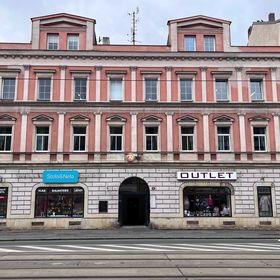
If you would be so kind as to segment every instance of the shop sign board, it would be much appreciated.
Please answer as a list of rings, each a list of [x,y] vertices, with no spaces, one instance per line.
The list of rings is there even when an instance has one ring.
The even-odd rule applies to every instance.
[[[78,183],[78,171],[76,170],[45,170],[43,173],[42,180],[43,178],[43,183]]]
[[[216,172],[177,172],[177,179],[180,180],[236,180],[237,178],[237,176],[236,172],[227,171],[225,172],[220,172],[214,171]]]

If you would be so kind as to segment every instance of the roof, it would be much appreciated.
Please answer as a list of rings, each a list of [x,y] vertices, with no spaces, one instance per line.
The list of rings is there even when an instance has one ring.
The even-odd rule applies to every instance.
[[[31,18],[32,21],[42,20],[49,19],[64,17],[79,20],[90,21],[94,23],[96,23],[96,20],[94,19],[81,16],[65,13],[58,13],[56,14],[52,14],[43,16],[35,17]]]
[[[231,24],[231,21],[229,21],[212,17],[210,17],[202,15],[198,15],[194,16],[182,18],[170,20],[167,23],[168,25],[172,23],[175,23],[189,21],[200,19],[211,21],[217,22],[218,23],[222,23]]]

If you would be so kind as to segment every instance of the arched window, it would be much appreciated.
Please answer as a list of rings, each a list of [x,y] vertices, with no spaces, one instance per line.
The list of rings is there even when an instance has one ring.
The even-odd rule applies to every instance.
[[[84,213],[84,192],[83,188],[79,187],[41,187],[36,190],[35,207],[35,217],[46,218],[69,217],[83,217]]]
[[[184,217],[227,217],[231,216],[231,192],[229,188],[225,187],[185,187],[183,193]]]

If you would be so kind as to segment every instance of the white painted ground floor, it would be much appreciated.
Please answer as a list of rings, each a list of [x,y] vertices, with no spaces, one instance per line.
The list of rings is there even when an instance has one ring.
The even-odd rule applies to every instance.
[[[53,165],[13,165],[0,167],[0,228],[7,228],[21,229],[30,228],[111,228],[126,225],[145,225],[157,228],[228,228],[232,227],[241,228],[280,228],[280,167],[272,164],[226,164],[222,165],[208,164],[134,164],[105,164]]]

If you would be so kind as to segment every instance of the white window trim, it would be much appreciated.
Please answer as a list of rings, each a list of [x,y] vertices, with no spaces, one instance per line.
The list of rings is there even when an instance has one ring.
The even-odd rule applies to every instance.
[[[159,122],[143,122],[143,134],[144,148],[144,152],[151,153],[155,153],[161,151],[161,126]],[[146,127],[158,127],[157,142],[157,150],[147,150],[146,147]]]
[[[49,122],[33,122],[34,126],[33,127],[33,144],[34,142],[33,148],[33,152],[39,153],[43,153],[50,152],[51,142],[51,123]],[[49,127],[48,142],[48,149],[43,151],[44,150],[37,150],[37,127]]]
[[[124,152],[125,142],[124,132],[125,128],[125,123],[121,122],[108,122],[107,129],[107,151],[111,153],[119,153]],[[121,150],[111,150],[110,147],[110,127],[122,127],[122,145]]]
[[[71,124],[70,144],[71,150],[74,153],[84,153],[88,152],[88,122],[78,122],[72,121]],[[86,127],[85,142],[85,150],[74,150],[74,127]]]
[[[160,75],[150,75],[145,74],[145,76],[144,74],[142,78],[143,80],[143,102],[160,102]],[[145,83],[146,79],[156,79],[157,81],[157,99],[155,100],[146,100],[146,85]]]
[[[213,75],[213,81],[214,97],[214,101],[217,102],[230,102],[232,98],[231,89],[231,85],[230,87],[231,81],[230,76],[226,75]],[[219,80],[227,80],[227,99],[220,100],[217,99],[216,90],[216,81]]]
[[[36,74],[36,78],[35,87],[36,91],[35,100],[41,102],[48,102],[53,101],[53,74]],[[50,96],[50,100],[43,100],[39,99],[39,81],[38,83],[39,78],[50,78],[51,80]]]
[[[80,38],[79,34],[67,34],[67,39],[66,37],[67,43],[67,50],[73,51],[80,50]],[[77,49],[69,49],[69,40],[68,40],[71,36],[75,37],[74,36],[78,37],[78,45]]]
[[[193,102],[197,101],[195,99],[195,75],[178,75],[177,80],[178,78],[178,98],[179,102]],[[181,78],[183,81],[184,79],[187,80],[191,80],[192,82],[192,99],[190,100],[183,100],[181,99],[180,82]]]
[[[107,98],[108,102],[123,102],[125,98],[125,75],[121,74],[108,74],[107,77],[108,77],[107,90]],[[122,95],[120,100],[111,100],[111,79],[121,79],[122,81]]]
[[[196,122],[179,122],[179,135],[180,139],[179,143],[180,147],[180,152],[183,153],[192,153],[197,151],[197,127]],[[183,150],[182,147],[182,137],[181,128],[184,127],[193,127],[193,150]]]
[[[73,74],[72,77],[72,90],[71,88],[72,96],[72,100],[75,101],[88,101],[89,99],[89,75],[87,74]],[[75,99],[75,79],[80,79],[78,78],[85,79],[87,80],[86,85],[87,89],[86,87],[86,99]]]
[[[204,38],[203,42],[204,52],[215,52],[216,50],[216,36],[214,35],[204,35],[203,40]],[[205,39],[206,37],[210,37],[214,38],[214,46],[213,51],[207,51],[205,48]]]
[[[216,149],[217,153],[226,153],[233,152],[234,143],[233,134],[233,123],[231,122],[216,122],[215,125],[215,130],[216,128],[215,135]],[[230,128],[230,132],[229,137],[230,137],[229,142],[229,150],[219,150],[218,147],[218,127],[228,127]]]
[[[269,137],[269,133],[268,128],[269,130],[269,125],[267,121],[252,121],[251,124],[251,135],[252,151],[255,153],[265,153],[270,151],[270,147],[269,142],[270,144]],[[254,133],[253,128],[256,127],[265,127],[265,148],[267,149],[263,150],[259,151],[260,150],[255,150],[254,145]]]
[[[56,51],[54,50],[59,50],[59,34],[54,34],[50,33],[48,34],[47,35],[47,50],[51,50]],[[49,49],[49,39],[50,37],[48,36],[56,36],[58,40],[57,41],[58,48],[56,49]]]
[[[0,153],[9,153],[13,152],[14,138],[14,137],[15,121],[7,121],[3,122],[0,122],[0,127],[12,127],[11,134],[11,146],[10,150],[6,150],[0,151]]]
[[[248,74],[248,87],[249,101],[252,102],[265,102],[267,101],[266,92],[266,86],[265,75],[259,74],[252,75]],[[257,100],[252,100],[251,95],[251,80],[260,80],[262,85],[262,89],[263,99]]]
[[[194,41],[195,45],[194,43],[194,50],[192,51],[197,51],[197,40],[196,35],[185,35],[184,38],[184,51],[187,52],[193,52],[188,50],[187,50],[186,46],[187,46],[186,42],[188,37],[190,38],[191,37],[195,39]]]
[[[1,92],[0,99],[3,100],[3,87],[4,85],[2,80],[5,78],[9,78],[13,79],[14,77],[15,81],[15,88],[14,99],[6,99],[11,101],[15,101],[17,100],[18,88],[18,74],[1,73],[0,76],[0,88]]]

